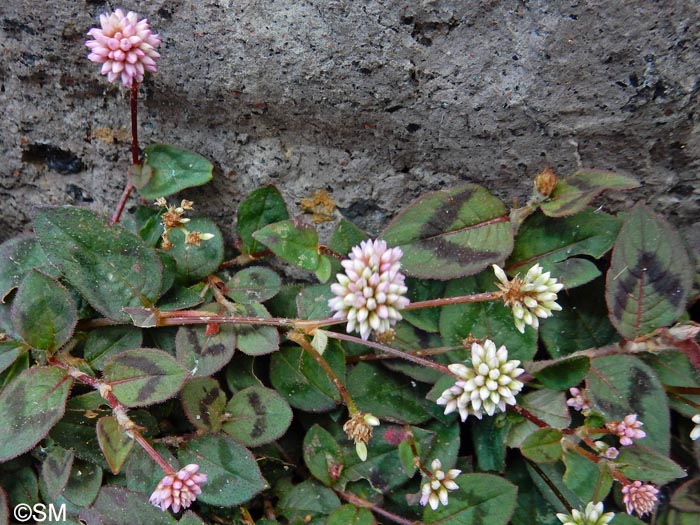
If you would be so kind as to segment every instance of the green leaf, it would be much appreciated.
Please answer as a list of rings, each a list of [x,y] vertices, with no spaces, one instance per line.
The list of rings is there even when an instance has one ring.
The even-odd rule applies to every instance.
[[[93,329],[89,332],[84,344],[84,358],[93,369],[102,370],[107,359],[125,350],[141,347],[143,338],[141,330],[130,326],[111,326]]]
[[[328,304],[329,301],[334,295],[328,285],[312,285],[301,290],[296,296],[296,304],[299,317],[305,319],[323,319],[331,316],[332,312]]]
[[[488,474],[466,474],[458,477],[455,481],[460,489],[449,494],[449,505],[438,507],[437,511],[427,507],[424,513],[424,520],[425,524],[458,525],[471,524],[506,525],[514,511],[517,498],[517,488],[509,482],[500,477]]]
[[[253,447],[268,443],[277,439],[285,433],[292,421],[292,412],[287,402],[274,390],[259,386],[252,386],[235,394],[226,406],[226,412],[232,415],[223,425],[223,430],[238,441],[247,446]]]
[[[237,229],[241,239],[241,250],[247,254],[257,254],[265,248],[253,237],[253,233],[268,225],[289,219],[289,217],[284,200],[278,189],[273,184],[254,190],[239,204],[237,219]]]
[[[613,480],[606,462],[595,463],[574,452],[567,452],[564,456],[563,460],[566,468],[563,478],[565,485],[579,496],[584,501],[603,501],[612,488]]]
[[[568,427],[571,422],[571,418],[568,406],[566,404],[566,395],[562,392],[558,392],[546,389],[542,389],[518,396],[518,404],[526,409],[555,429],[563,429]],[[508,446],[512,448],[519,448],[531,434],[537,431],[538,427],[528,420],[522,419],[511,424],[508,430],[507,441]]]
[[[557,507],[552,506],[544,497],[530,476],[522,459],[519,458],[509,462],[509,467],[505,475],[508,480],[518,487],[518,498],[516,508],[509,525],[561,525],[561,521],[556,517],[556,513],[566,511],[565,507],[559,502]]]
[[[700,479],[696,478],[684,483],[674,491],[670,501],[671,506],[680,511],[687,512],[700,513]]]
[[[98,420],[96,428],[98,443],[113,474],[118,474],[127,458],[134,444],[134,440],[125,434],[121,429],[115,417],[107,416]]]
[[[629,414],[637,414],[639,420],[644,423],[643,429],[647,435],[642,444],[663,454],[668,454],[670,442],[670,418],[666,394],[662,385],[652,369],[636,357],[625,355],[614,355],[595,358],[591,362],[591,367],[586,380],[588,397],[594,407],[604,415],[607,421],[619,421]]]
[[[63,415],[72,380],[63,370],[53,367],[34,367],[24,371],[0,392],[0,461],[11,459],[29,450],[48,434],[50,430]]]
[[[305,270],[314,271],[319,267],[321,258],[318,247],[318,234],[315,228],[308,224],[295,220],[287,220],[268,225],[252,234],[253,238],[263,244],[279,257],[288,262]]]
[[[554,390],[565,390],[570,387],[578,385],[584,378],[589,370],[590,364],[589,358],[585,356],[580,356],[567,359],[560,360],[553,363],[540,361],[533,362],[528,368],[528,372],[532,374],[547,388]]]
[[[668,350],[661,353],[648,354],[644,356],[644,361],[652,367],[665,387],[674,386],[683,387],[700,388],[700,375],[693,366],[686,354],[678,351]],[[690,405],[683,400],[678,399],[674,396],[669,396],[669,403],[672,408],[689,419],[699,412],[696,408]],[[688,393],[684,393],[682,397],[696,403],[700,403],[700,395],[695,395]]]
[[[76,459],[73,464],[68,481],[57,502],[60,503],[60,498],[64,498],[71,504],[81,507],[86,507],[92,504],[99,492],[102,480],[102,469],[96,465],[91,463]]]
[[[272,353],[278,350],[280,341],[279,333],[276,327],[269,326],[246,324],[241,323],[234,326],[237,337],[236,347],[242,352],[248,355],[255,356]],[[261,318],[269,318],[270,314],[263,305],[252,303],[243,305],[236,305],[235,314],[237,315]]]
[[[636,445],[621,448],[618,458],[615,460],[618,466],[616,468],[623,474],[633,480],[643,480],[652,482],[658,485],[663,485],[678,478],[686,477],[688,473],[676,463],[665,455],[662,454],[645,446]]]
[[[427,390],[424,386],[405,378],[393,375],[379,365],[361,362],[352,369],[348,376],[346,387],[354,400],[362,411],[370,413],[381,419],[385,419],[390,421],[414,424],[423,422],[430,418],[424,406],[424,400]]]
[[[48,499],[55,500],[67,484],[70,476],[74,460],[74,455],[72,451],[63,448],[59,446],[54,446],[46,456],[41,467],[40,482],[42,486],[42,491]]]
[[[279,352],[272,354],[270,368],[270,379],[274,388],[285,397],[292,407],[311,412],[323,412],[333,409],[341,400],[337,389],[317,362],[299,347],[282,348]],[[323,356],[344,384],[345,368],[345,356],[339,345],[330,342]]]
[[[234,327],[229,324],[219,324],[217,333],[210,335],[206,335],[206,326],[182,326],[178,328],[175,340],[176,356],[178,361],[189,370],[192,376],[208,376],[212,375],[222,368],[230,361],[234,354],[236,345],[236,333]]]
[[[341,506],[328,517],[327,525],[376,525],[377,523],[372,513],[369,509],[348,504]]]
[[[358,245],[364,240],[369,238],[367,234],[355,225],[343,218],[338,221],[337,226],[330,239],[328,247],[335,252],[342,255],[346,255],[350,253],[353,247]]]
[[[328,256],[324,255],[320,255],[318,263],[318,267],[316,268],[315,273],[320,282],[325,283],[329,280],[332,274],[333,270],[331,260]]]
[[[207,483],[198,499],[207,504],[231,508],[247,501],[267,487],[267,483],[262,476],[254,457],[248,450],[231,438],[219,435],[204,435],[191,440],[185,449],[179,449],[178,458],[182,464],[197,463],[200,467],[200,471],[206,473],[208,477]]]
[[[391,246],[398,246],[403,250],[402,268],[407,275],[424,278],[445,280],[478,273],[494,263],[499,263],[509,255],[513,247],[512,232],[505,205],[479,185],[467,184],[456,188],[429,193],[421,197],[406,208],[390,223],[381,236]]]
[[[538,463],[552,463],[560,460],[563,454],[561,442],[563,435],[560,430],[552,428],[541,428],[528,436],[522,444],[520,448],[523,455],[527,458]]]
[[[576,293],[566,294],[560,294],[557,301],[562,307],[562,311],[556,313],[540,325],[540,335],[547,351],[553,359],[559,358],[585,348],[599,348],[619,341],[619,336],[607,317],[607,310],[603,298],[604,292],[602,280],[598,280],[577,289]]]
[[[297,523],[301,518],[301,523],[308,523],[312,525],[325,523],[325,519],[319,520],[332,512],[340,506],[340,501],[332,490],[313,481],[309,480],[296,485],[290,490],[283,493],[277,508],[278,512],[289,520],[289,523]]]
[[[4,372],[7,369],[15,362],[20,355],[26,354],[28,350],[24,344],[19,341],[8,341],[0,342],[0,373]]]
[[[445,287],[445,282],[434,280],[419,279],[407,278],[406,283],[408,290],[407,296],[411,302],[415,302],[444,297]],[[439,321],[441,312],[441,308],[436,307],[434,308],[426,308],[415,310],[409,310],[402,313],[403,318],[408,322],[420,329],[431,333],[439,331]]]
[[[146,494],[150,494],[163,478],[163,469],[139,446],[134,449],[130,455],[124,467],[124,475],[126,479],[126,486],[129,490]],[[178,461],[173,455],[168,448],[161,444],[153,444],[154,448],[161,456],[165,461],[169,465],[176,471],[180,468]],[[206,485],[201,488],[206,491]]]
[[[109,486],[103,486],[100,491],[96,500],[90,508],[81,510],[79,514],[80,520],[85,523],[105,525],[117,525],[142,523],[152,525],[174,525],[178,522],[169,512],[163,512],[158,508],[148,503],[147,497],[143,494],[130,491],[121,487]]]
[[[611,172],[596,170],[579,170],[569,177],[558,181],[548,200],[540,205],[541,211],[551,217],[562,217],[580,212],[596,197],[605,190],[625,190],[639,187],[640,183],[633,178]]]
[[[305,464],[313,476],[327,486],[331,486],[335,484],[344,466],[343,461],[342,451],[339,445],[333,436],[327,431],[317,424],[311,427],[307,432],[304,438],[303,447],[303,456]]]
[[[537,331],[528,328],[522,335],[515,326],[512,311],[499,301],[483,302],[451,305],[443,307],[440,319],[440,332],[446,345],[457,345],[470,336],[479,339],[491,339],[499,347],[504,344],[508,350],[509,358],[524,361],[532,359],[537,351]],[[445,297],[453,297],[495,290],[496,277],[490,269],[477,276],[449,281],[445,291]]]
[[[281,280],[277,273],[267,268],[261,267],[249,267],[236,273],[226,284],[226,295],[233,300],[239,303],[261,303],[273,297],[280,291],[281,285]]]
[[[121,403],[129,407],[145,406],[160,402],[175,396],[182,386],[188,372],[171,355],[159,350],[140,348],[122,352],[106,361],[104,368],[104,380],[110,384],[113,393]]]
[[[210,432],[218,432],[221,428],[222,419],[225,412],[226,400],[225,394],[215,379],[208,377],[198,377],[187,382],[182,390],[181,395],[182,405],[185,413],[190,422],[197,428]]]
[[[568,288],[573,288],[595,278],[600,273],[588,264],[579,262],[572,264],[573,257],[584,255],[599,259],[612,247],[621,225],[620,220],[610,215],[590,209],[586,209],[574,216],[561,219],[554,219],[538,213],[531,215],[520,228],[513,251],[506,264],[508,274],[525,273],[537,262]]]
[[[167,252],[176,260],[176,270],[179,277],[186,282],[192,282],[200,280],[215,272],[224,259],[224,247],[222,234],[216,224],[211,219],[196,217],[186,224],[188,232],[196,232],[214,234],[213,238],[205,241],[201,241],[199,246],[185,243],[185,233],[178,229],[172,229],[169,238],[174,246]]]
[[[94,308],[107,317],[117,321],[128,321],[130,317],[121,309],[130,306],[148,306],[156,300],[161,290],[162,270],[160,259],[152,248],[148,246],[137,236],[118,225],[109,226],[100,218],[88,210],[70,207],[43,209],[36,217],[34,224],[41,246],[53,264],[60,269],[64,276],[85,298]]]
[[[24,234],[8,240],[0,245],[0,302],[4,303],[9,293],[19,285],[31,269],[39,269],[44,273],[56,279],[61,273],[52,265],[39,245],[34,235]]]
[[[48,276],[36,270],[31,270],[22,282],[12,304],[12,317],[15,330],[30,346],[51,352],[56,351],[71,338],[77,322],[77,310],[71,295],[66,288]]]
[[[606,300],[610,314],[610,320],[622,336],[631,339],[650,333],[657,328],[669,325],[676,321],[685,309],[686,303],[692,284],[692,273],[688,254],[678,233],[669,223],[642,204],[637,204],[629,214],[615,244],[611,264],[606,281]]]
[[[482,471],[504,472],[506,465],[506,445],[505,441],[508,429],[508,425],[505,422],[505,418],[496,416],[498,417],[488,418],[478,421],[470,421],[471,436],[475,452],[474,456],[477,462],[478,469]]]
[[[213,166],[207,159],[195,153],[175,147],[162,144],[148,145],[144,150],[144,161],[142,167],[142,175],[148,178],[143,185],[135,183],[142,197],[149,199],[153,199],[170,195],[187,188],[203,185],[212,180]]]

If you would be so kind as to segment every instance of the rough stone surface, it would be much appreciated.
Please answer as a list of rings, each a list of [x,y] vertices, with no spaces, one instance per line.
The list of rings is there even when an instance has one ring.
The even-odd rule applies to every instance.
[[[602,201],[608,210],[644,198],[679,227],[695,253],[700,245],[699,119],[700,5],[693,0],[611,2],[607,0],[572,1],[362,0],[143,0],[122,4],[146,18],[163,38],[158,74],[148,77],[141,90],[140,143],[164,142],[199,152],[216,164],[214,183],[185,193],[203,213],[214,218],[230,233],[237,201],[260,184],[276,183],[291,203],[325,187],[346,216],[376,234],[398,209],[423,192],[467,181],[482,183],[507,202],[528,197],[532,176],[548,165],[564,176],[583,166],[605,169],[639,177],[643,188]],[[76,203],[107,213],[119,198],[129,163],[128,92],[98,75],[99,66],[86,61],[85,34],[107,7],[106,2],[61,0],[6,0],[0,8],[0,118],[2,239],[28,227],[36,205]]]

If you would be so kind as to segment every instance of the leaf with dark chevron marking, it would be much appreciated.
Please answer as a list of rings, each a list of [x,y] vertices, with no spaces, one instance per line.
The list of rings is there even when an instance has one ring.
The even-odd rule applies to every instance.
[[[120,402],[129,407],[145,406],[157,403],[173,397],[181,388],[188,372],[169,354],[160,350],[139,348],[122,352],[107,360],[104,367],[104,379],[111,387],[114,394]]]
[[[608,190],[625,190],[639,187],[639,182],[633,178],[611,172],[596,170],[579,170],[569,177],[558,181],[549,199],[540,205],[542,212],[551,217],[562,217],[580,212],[596,197],[601,193]]]
[[[502,202],[478,185],[468,184],[452,189],[429,193],[415,201],[395,218],[380,236],[391,246],[398,246],[403,250],[402,269],[409,276],[445,280],[478,273],[492,264],[502,262],[510,253],[513,246],[512,232],[506,209]]]
[[[127,436],[121,428],[115,417],[111,416],[106,416],[98,420],[96,427],[96,432],[100,448],[113,474],[118,474],[127,458],[134,444],[134,440]]]
[[[638,204],[631,211],[614,245],[611,266],[606,277],[606,298],[610,320],[620,334],[630,340],[650,333],[657,328],[670,325],[677,320],[684,310],[692,283],[692,276],[689,256],[677,231],[666,221],[642,204]]]
[[[225,412],[226,402],[226,397],[218,382],[214,379],[209,377],[198,377],[187,382],[182,391],[180,397],[185,414],[191,423],[197,428],[210,432],[218,432],[221,427],[222,418]]]
[[[48,434],[50,430],[63,416],[72,380],[63,370],[55,367],[34,367],[24,371],[0,392],[0,462],[14,458],[30,449]]]

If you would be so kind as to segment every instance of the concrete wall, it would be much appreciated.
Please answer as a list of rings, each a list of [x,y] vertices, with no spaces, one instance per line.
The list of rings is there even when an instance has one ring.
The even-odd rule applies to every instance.
[[[140,115],[142,144],[163,142],[198,151],[216,164],[214,184],[188,193],[200,212],[213,217],[230,233],[236,202],[255,187],[273,181],[293,203],[322,187],[330,191],[344,214],[375,233],[401,207],[423,192],[465,181],[481,182],[507,202],[528,197],[531,177],[548,165],[564,176],[583,166],[638,176],[643,183],[641,190],[612,196],[605,209],[617,208],[642,197],[679,226],[696,253],[700,244],[699,130],[700,6],[695,0],[485,1],[451,0],[171,0],[124,2],[121,6],[147,18],[163,39],[158,72],[143,83]],[[105,2],[66,0],[5,0],[0,8],[0,146],[1,238],[25,229],[37,205],[75,203],[108,212],[118,199],[129,163],[128,92],[98,75],[99,66],[86,61],[85,34],[107,7]]]

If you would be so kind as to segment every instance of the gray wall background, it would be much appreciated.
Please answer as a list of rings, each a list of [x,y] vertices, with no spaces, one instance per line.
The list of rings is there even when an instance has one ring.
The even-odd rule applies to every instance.
[[[700,4],[692,0],[487,1],[445,0],[211,0],[127,1],[120,5],[88,0],[5,0],[0,7],[0,179],[0,239],[26,229],[38,205],[75,203],[108,213],[119,198],[129,163],[129,93],[98,75],[99,67],[86,59],[85,34],[109,6],[135,10],[163,37],[158,73],[148,78],[141,89],[140,144],[162,142],[197,151],[215,163],[215,181],[207,187],[186,192],[200,213],[213,217],[230,235],[236,203],[260,184],[275,183],[292,204],[321,188],[327,189],[347,217],[375,233],[401,208],[422,193],[466,181],[483,184],[508,203],[528,198],[532,176],[548,165],[564,177],[581,167],[611,170],[640,178],[644,187],[603,200],[605,210],[616,210],[642,198],[678,226],[695,254],[700,248],[699,106],[700,46]]]

